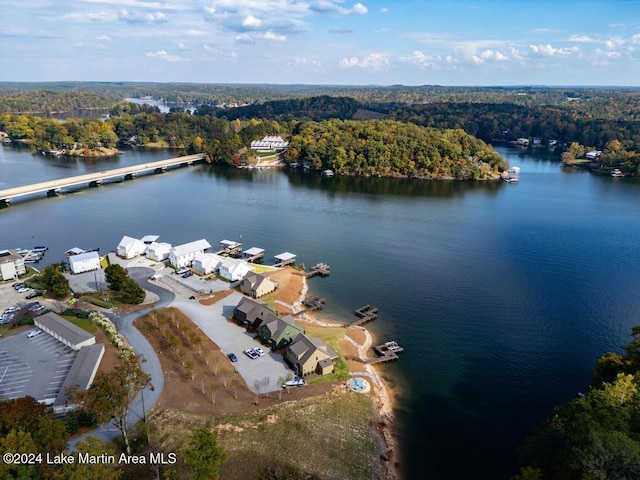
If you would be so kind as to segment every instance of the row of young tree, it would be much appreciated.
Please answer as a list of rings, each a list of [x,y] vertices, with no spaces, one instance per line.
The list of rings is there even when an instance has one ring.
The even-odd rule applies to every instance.
[[[523,450],[523,463],[528,466],[522,468],[515,480],[537,480],[550,479],[559,480],[586,479],[619,480],[640,478],[640,327],[635,327],[632,331],[633,338],[621,354],[611,352],[604,355],[597,361],[592,381],[588,392],[555,409],[553,416],[535,430]]]

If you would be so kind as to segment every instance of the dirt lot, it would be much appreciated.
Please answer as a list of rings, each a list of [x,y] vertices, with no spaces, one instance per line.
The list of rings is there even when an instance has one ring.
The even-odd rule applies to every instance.
[[[135,324],[150,342],[159,355],[165,377],[164,389],[155,408],[170,408],[200,414],[216,414],[250,412],[288,400],[293,400],[318,395],[331,389],[333,384],[322,384],[289,389],[283,393],[275,392],[260,395],[256,406],[256,395],[250,391],[241,376],[236,373],[233,364],[207,336],[195,326],[191,320],[175,308],[167,308],[137,320]]]

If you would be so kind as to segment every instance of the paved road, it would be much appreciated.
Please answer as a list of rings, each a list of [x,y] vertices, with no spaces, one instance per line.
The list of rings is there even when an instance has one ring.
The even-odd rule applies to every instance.
[[[173,302],[175,295],[147,280],[155,271],[145,267],[134,267],[127,270],[129,274],[139,285],[157,295],[159,299],[156,303],[142,310],[127,315],[107,314],[137,353],[146,359],[142,366],[144,371],[151,375],[153,390],[149,388],[145,390],[135,398],[130,407],[128,420],[130,425],[134,425],[140,420],[144,418],[144,412],[149,411],[157,401],[163,389],[164,379],[160,362],[150,343],[146,339],[133,325],[134,320],[156,309],[162,308]],[[70,441],[68,445],[69,451],[74,451],[78,442],[83,440],[90,435],[96,436],[102,441],[109,441],[119,436],[120,432],[111,424],[107,424]]]

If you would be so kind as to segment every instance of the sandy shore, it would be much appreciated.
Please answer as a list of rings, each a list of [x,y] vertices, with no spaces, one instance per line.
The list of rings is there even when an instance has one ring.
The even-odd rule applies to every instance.
[[[393,402],[392,397],[389,393],[389,387],[373,365],[367,364],[368,353],[373,344],[373,338],[370,332],[362,326],[356,327],[346,327],[345,332],[344,340],[357,349],[357,361],[350,361],[350,374],[354,376],[364,376],[370,379],[374,387],[371,391],[377,406],[378,418],[374,419],[378,425],[378,432],[383,445],[384,453],[380,458],[384,460],[381,464],[383,478],[392,480],[400,478],[398,466],[399,460],[396,441],[393,434],[394,426]],[[303,322],[327,328],[345,328],[343,324],[319,320],[314,314],[303,314],[297,319]],[[293,306],[295,311],[299,311],[302,305],[302,301],[308,293],[306,278],[300,296]],[[360,332],[364,335],[364,341],[357,341],[348,334],[350,329]]]

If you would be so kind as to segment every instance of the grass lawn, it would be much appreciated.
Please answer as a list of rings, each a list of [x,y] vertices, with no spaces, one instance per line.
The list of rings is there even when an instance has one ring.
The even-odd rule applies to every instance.
[[[271,266],[256,264],[251,264],[251,267],[254,272],[259,274],[260,273],[276,271],[278,269],[276,268]]]
[[[315,326],[304,324],[304,328],[307,336],[312,337],[319,338],[332,348],[336,353],[340,353],[339,343],[344,339],[345,329],[341,327],[331,328]],[[334,373],[309,379],[309,384],[339,381],[344,381],[352,377],[349,373],[348,364],[342,355],[335,361]]]
[[[82,329],[92,334],[96,334],[99,330],[97,326],[93,324],[87,319],[83,319],[73,316],[64,316],[65,319]]]

